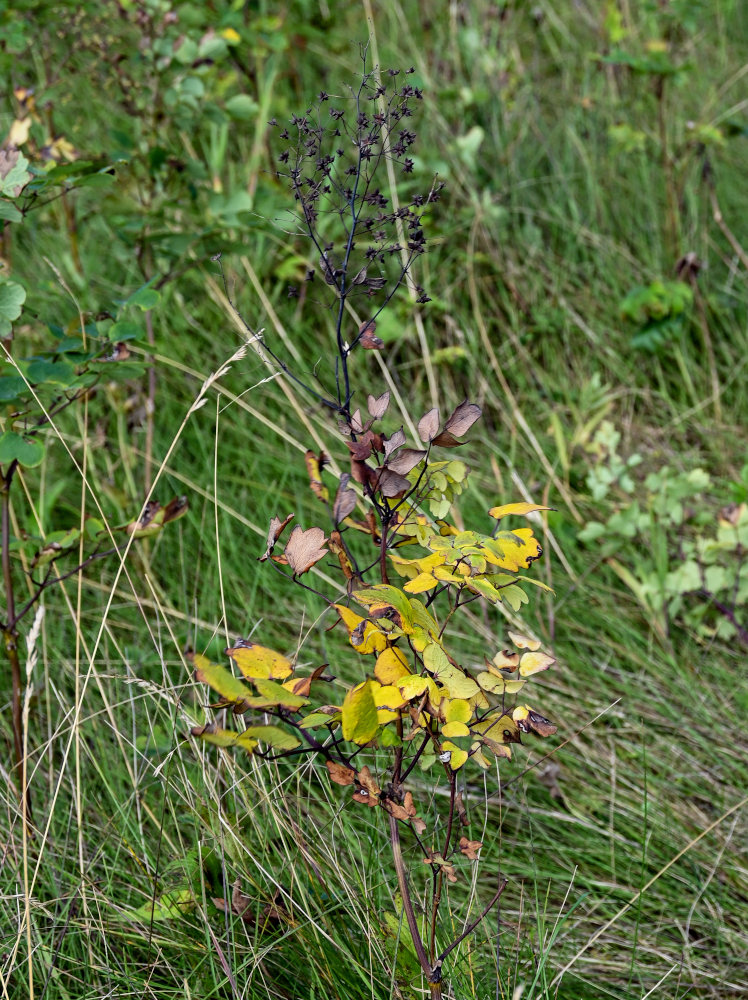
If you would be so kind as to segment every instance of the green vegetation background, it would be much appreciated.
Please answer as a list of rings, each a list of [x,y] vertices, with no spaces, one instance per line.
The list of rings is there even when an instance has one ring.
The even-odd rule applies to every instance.
[[[273,175],[268,119],[286,120],[323,89],[340,94],[356,75],[371,13],[382,68],[415,66],[424,94],[414,184],[439,173],[448,186],[428,229],[433,245],[417,276],[431,296],[421,339],[405,294],[379,323],[384,363],[397,389],[420,414],[436,392],[444,411],[467,396],[485,408],[464,455],[474,471],[460,513],[466,524],[485,525],[488,506],[523,498],[552,504],[542,561],[533,568],[557,593],[536,599],[526,619],[559,658],[532,694],[558,724],[562,750],[522,776],[547,748],[518,753],[501,778],[518,777],[500,801],[476,778],[465,789],[472,834],[486,843],[478,875],[451,896],[455,927],[492,892],[497,866],[511,880],[502,901],[498,986],[495,919],[460,948],[452,976],[455,997],[724,998],[748,995],[745,674],[748,586],[738,534],[719,522],[721,509],[746,500],[748,119],[745,96],[748,8],[736,2],[409,2],[188,3],[122,0],[116,3],[0,3],[0,139],[30,116],[24,151],[34,165],[92,162],[101,180],[90,186],[76,172],[3,237],[5,271],[28,291],[11,350],[23,357],[46,343],[50,324],[75,334],[82,318],[104,330],[117,310],[153,338],[156,411],[149,439],[148,379],[104,386],[56,427],[114,524],[134,516],[204,379],[230,357],[247,334],[226,300],[213,255],[219,253],[241,315],[304,372],[329,363],[332,321],[313,293],[289,300],[311,257],[308,245],[294,237],[288,193]],[[421,982],[397,916],[393,874],[380,851],[381,818],[364,816],[308,767],[284,770],[217,756],[182,737],[205,703],[180,654],[187,644],[218,656],[227,639],[250,635],[313,663],[347,654],[317,604],[256,563],[270,516],[293,510],[304,524],[316,514],[303,469],[302,450],[320,446],[342,460],[326,415],[271,374],[250,351],[186,425],[163,469],[158,495],[187,494],[189,517],[130,555],[129,574],[87,573],[78,607],[74,579],[46,594],[30,710],[31,789],[43,836],[25,845],[10,786],[0,821],[4,902],[0,914],[0,979],[3,997],[379,998],[420,996]],[[77,523],[82,483],[70,458],[57,446],[15,502],[15,529],[37,534]],[[493,655],[507,624],[498,617],[465,628],[465,656]],[[236,883],[249,898],[248,920],[228,916],[215,905]],[[367,392],[385,389],[377,356],[357,360]],[[161,296],[152,310],[118,305],[149,281]],[[10,761],[11,729],[7,710],[0,724]]]

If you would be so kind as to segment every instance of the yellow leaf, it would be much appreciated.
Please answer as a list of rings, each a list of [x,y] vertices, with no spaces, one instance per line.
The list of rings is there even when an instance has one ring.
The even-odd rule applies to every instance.
[[[9,146],[15,146],[19,147],[23,145],[27,142],[32,122],[31,116],[26,118],[14,120],[11,126],[10,131],[6,140]]]
[[[373,692],[377,708],[387,708],[392,710],[402,708],[407,702],[398,687],[391,685],[379,686],[379,689]]]
[[[241,645],[225,649],[225,653],[235,661],[241,672],[246,678],[282,679],[288,677],[292,672],[291,662],[280,654],[268,648],[250,642],[246,642]]]
[[[379,726],[376,707],[372,691],[372,681],[367,681],[349,691],[344,700],[342,708],[343,739],[362,745],[368,743],[374,736]]]
[[[520,502],[496,507],[489,510],[488,515],[498,520],[507,515],[512,515],[525,516],[536,511],[545,511],[554,509],[549,507],[525,502]]]
[[[520,676],[527,677],[536,673],[547,669],[556,662],[555,658],[541,652],[527,652],[521,657],[519,670]]]
[[[532,651],[537,651],[540,647],[541,644],[539,640],[536,640],[519,633],[509,631],[508,634],[514,645],[521,649],[528,649]]]
[[[451,667],[446,653],[439,643],[431,642],[425,649],[422,655],[425,668],[432,674],[440,674]]]
[[[398,647],[389,647],[378,655],[374,673],[377,679],[382,685],[391,685],[411,673],[404,655]]]
[[[451,697],[465,700],[469,699],[479,692],[479,687],[471,677],[467,676],[458,669],[450,664],[448,669],[439,672],[439,681],[446,686],[449,690]]]
[[[411,593],[420,593],[428,591],[436,587],[438,582],[431,573],[421,573],[403,586],[404,591]]]
[[[431,679],[424,676],[411,675],[400,682],[397,685],[402,694],[403,698],[408,701],[420,696],[427,690],[431,692],[432,688],[436,694],[436,686]]]
[[[484,691],[498,695],[515,693],[520,690],[525,683],[525,680],[508,680],[491,673],[485,672],[478,674],[477,681]]]
[[[468,722],[472,715],[472,709],[468,701],[456,698],[450,701],[445,710],[445,718],[447,723],[454,722],[460,722],[464,723]]]
[[[451,769],[455,771],[462,767],[468,759],[468,753],[449,741],[447,741],[441,744],[441,752],[438,758],[444,763],[448,763]]]
[[[470,735],[470,731],[468,727],[464,722],[454,721],[444,725],[441,730],[442,735],[446,737],[461,737]]]
[[[371,623],[348,608],[344,605],[335,604],[334,606],[349,632],[351,645],[361,654],[378,653],[387,648],[387,640],[385,635]]]
[[[224,29],[220,32],[220,36],[229,44],[237,44],[241,39],[241,37],[235,29],[229,27]]]

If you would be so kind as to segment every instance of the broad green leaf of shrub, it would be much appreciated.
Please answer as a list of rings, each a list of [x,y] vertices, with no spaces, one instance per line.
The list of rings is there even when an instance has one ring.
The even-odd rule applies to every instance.
[[[0,338],[8,338],[11,334],[12,322],[20,317],[23,305],[26,299],[26,290],[20,285],[13,281],[5,281],[0,283]]]
[[[34,439],[23,437],[13,431],[9,430],[0,436],[0,465],[5,465],[16,460],[21,465],[28,468],[36,467],[41,463],[44,457],[45,449],[42,443]]]

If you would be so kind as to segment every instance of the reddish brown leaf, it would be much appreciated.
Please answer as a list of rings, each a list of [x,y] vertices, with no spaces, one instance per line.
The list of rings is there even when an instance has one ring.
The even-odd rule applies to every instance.
[[[462,446],[464,442],[461,442],[448,431],[444,430],[433,439],[432,444],[442,447],[453,448]]]
[[[411,485],[409,481],[398,473],[385,466],[380,470],[376,480],[376,489],[385,497],[391,498],[400,497],[410,489]]]
[[[328,664],[324,663],[315,669],[310,676],[299,678],[291,682],[291,689],[292,693],[303,697],[308,697],[310,693],[311,684],[322,675]],[[328,676],[325,680],[332,680]],[[316,710],[321,712],[321,709]]]
[[[528,721],[533,731],[542,737],[547,737],[553,735],[557,732],[557,727],[549,720],[538,713],[530,710],[528,717]]]
[[[163,515],[163,523],[166,524],[183,516],[188,511],[188,502],[185,496],[174,497],[164,508]]]
[[[386,461],[386,467],[390,470],[404,476],[414,468],[427,454],[426,450],[406,448],[401,450],[392,458]]]
[[[349,474],[345,473],[341,475],[340,482],[333,506],[333,520],[336,525],[340,524],[355,509],[357,501],[357,496],[354,490],[348,487],[351,478]]]
[[[365,461],[371,456],[373,449],[371,439],[367,437],[363,437],[356,441],[348,441],[346,444],[353,458],[359,461]]]
[[[276,515],[271,519],[267,539],[267,545],[265,553],[259,559],[259,561],[266,561],[272,553],[275,545],[285,528],[295,515],[291,512],[282,522]]]
[[[348,785],[353,785],[356,778],[356,773],[353,769],[341,764],[329,760],[325,762],[330,778],[334,783],[345,786]]]
[[[382,419],[388,409],[390,401],[390,392],[386,390],[383,394],[376,398],[371,395],[367,396],[367,408],[372,418],[376,420]]]
[[[314,565],[328,554],[328,550],[323,547],[327,541],[322,529],[315,527],[305,530],[297,525],[293,530],[284,551],[288,564],[292,569],[295,576],[305,573]]]
[[[246,921],[254,922],[254,915],[248,912],[252,899],[241,891],[240,886],[240,881],[238,880],[234,883],[230,903],[224,898],[212,898],[213,903],[221,912],[228,912],[240,917]]]
[[[459,404],[447,420],[444,429],[450,432],[456,437],[462,437],[479,418],[482,414],[482,410],[477,404],[471,403],[466,400]]]
[[[364,766],[356,775],[356,781],[357,789],[353,796],[354,800],[373,808],[379,804],[380,789],[376,781],[371,774],[368,766]]]
[[[459,845],[461,853],[471,860],[478,860],[478,851],[483,847],[482,842],[471,840],[469,840],[464,836],[460,838]]]
[[[365,462],[351,458],[351,470],[352,478],[357,482],[363,485],[373,486],[376,482],[377,474],[375,470]]]
[[[429,442],[433,440],[438,433],[440,420],[438,408],[434,407],[425,414],[420,420],[417,428],[420,439],[424,442]]]
[[[384,341],[376,335],[376,323],[373,319],[361,324],[358,338],[362,347],[367,350],[382,350],[384,347]]]
[[[396,803],[390,799],[384,799],[381,803],[386,811],[395,818],[405,822],[408,822],[410,818],[408,812],[403,806]]]

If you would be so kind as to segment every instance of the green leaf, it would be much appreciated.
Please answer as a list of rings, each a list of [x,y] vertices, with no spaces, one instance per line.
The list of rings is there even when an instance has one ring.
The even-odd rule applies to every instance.
[[[76,376],[75,369],[66,361],[52,361],[40,359],[29,362],[25,375],[32,384],[49,383],[67,387]]]
[[[197,653],[188,654],[188,657],[195,667],[195,679],[208,685],[227,701],[241,703],[245,701],[250,702],[252,698],[252,691],[246,684],[238,679],[226,668],[218,664],[214,664],[206,657]]]
[[[28,182],[32,176],[28,169],[29,162],[23,154],[19,151],[14,151],[10,152],[6,151],[4,156],[15,156],[17,152],[17,159],[13,166],[4,176],[0,176],[0,193],[10,197],[16,197],[17,189],[24,187]]]
[[[253,682],[261,696],[270,704],[274,706],[279,706],[291,709],[297,709],[308,703],[308,699],[302,696],[294,694],[286,688],[272,680],[256,678]]]
[[[14,375],[8,376],[0,377],[0,402],[9,402],[15,400],[29,391],[26,382],[21,376]]]
[[[342,706],[342,723],[344,739],[361,745],[368,743],[375,735],[379,727],[377,710],[372,691],[372,682],[368,680],[347,693]]]
[[[137,323],[130,321],[118,321],[112,326],[108,332],[108,336],[111,341],[115,342],[139,339],[144,336],[145,332],[143,328]]]
[[[11,333],[11,323],[21,315],[23,303],[26,299],[26,290],[20,285],[13,281],[5,281],[0,284],[0,338],[8,338]]]
[[[23,215],[12,203],[4,199],[0,199],[0,220],[7,221],[13,223],[17,223],[23,221]]]
[[[243,733],[239,733],[223,729],[214,722],[203,727],[193,727],[190,734],[210,744],[225,748],[240,747],[252,753],[257,746],[258,740]]]
[[[246,94],[237,94],[226,101],[225,108],[228,113],[231,117],[241,121],[253,121],[257,116],[259,109],[257,102],[250,96]]]
[[[146,311],[155,307],[160,302],[160,293],[154,289],[150,288],[142,288],[131,297],[126,304],[138,306],[141,310]]]
[[[16,460],[23,466],[29,468],[38,466],[43,460],[45,451],[44,446],[41,442],[31,439],[25,438],[10,430],[0,435],[0,465],[4,465]]]
[[[247,728],[241,736],[254,739],[267,743],[275,749],[282,750],[290,750],[294,749],[300,745],[300,741],[297,737],[277,726],[271,725],[260,725]]]

